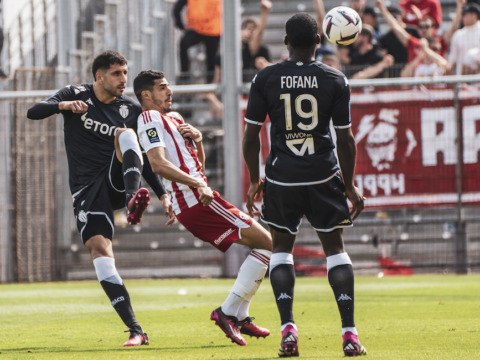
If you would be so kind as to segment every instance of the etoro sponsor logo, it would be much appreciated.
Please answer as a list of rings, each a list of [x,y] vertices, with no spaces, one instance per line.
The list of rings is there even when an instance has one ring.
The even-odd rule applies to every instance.
[[[81,120],[82,120],[86,129],[101,133],[101,134],[110,136],[114,136],[118,128],[118,127],[97,121],[87,117],[88,113],[88,111],[81,116]]]

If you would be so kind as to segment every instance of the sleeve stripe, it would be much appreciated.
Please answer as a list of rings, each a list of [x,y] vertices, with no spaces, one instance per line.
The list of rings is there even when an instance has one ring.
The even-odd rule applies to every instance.
[[[257,122],[249,119],[245,117],[244,120],[245,122],[256,125],[261,125],[259,126],[263,125],[263,122]]]
[[[334,126],[335,129],[346,129],[351,127],[351,124],[347,124],[349,125],[338,126]]]

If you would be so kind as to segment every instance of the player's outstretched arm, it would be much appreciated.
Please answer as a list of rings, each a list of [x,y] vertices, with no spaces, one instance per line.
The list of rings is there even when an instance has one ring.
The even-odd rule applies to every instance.
[[[88,109],[88,105],[82,101],[78,100],[73,101],[69,101],[53,102],[43,101],[36,104],[27,110],[27,117],[32,120],[38,120],[46,118],[55,114],[57,114],[61,111],[71,111],[75,113],[85,113]]]
[[[260,134],[261,126],[251,124],[247,123],[246,126],[243,141],[243,154],[250,176],[250,185],[247,197],[247,202],[246,206],[250,216],[253,216],[255,211],[258,211],[255,205],[255,200],[259,198],[263,190],[263,183],[260,178],[259,173],[260,170],[259,165],[260,139]]]

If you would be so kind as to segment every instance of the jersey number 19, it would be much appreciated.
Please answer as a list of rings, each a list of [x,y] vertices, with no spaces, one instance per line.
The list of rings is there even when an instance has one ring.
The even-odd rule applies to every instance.
[[[300,121],[295,125],[301,130],[306,131],[312,131],[318,124],[317,100],[312,94],[302,94],[295,98],[293,107],[297,116],[303,119],[311,119],[310,123],[304,123]],[[312,134],[308,134],[301,132],[288,134],[287,135],[286,145],[296,156],[304,156],[308,151],[308,156],[315,153]],[[279,95],[284,102],[285,116],[286,126],[286,130],[293,130],[291,94],[288,93]],[[302,101],[309,101],[311,106],[311,111],[307,112],[303,111],[302,106]]]

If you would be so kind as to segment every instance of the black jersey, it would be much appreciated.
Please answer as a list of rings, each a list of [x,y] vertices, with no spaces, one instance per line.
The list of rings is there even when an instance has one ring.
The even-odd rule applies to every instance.
[[[266,68],[259,72],[252,82],[245,118],[248,123],[262,125],[268,115],[271,122],[270,136],[271,148],[266,164],[266,176],[269,181],[281,185],[289,186],[321,183],[335,174],[339,169],[334,150],[335,146],[332,139],[329,128],[330,118],[336,128],[350,128],[350,90],[348,82],[344,74],[317,61],[306,63],[285,61]]]
[[[80,100],[88,104],[88,111],[82,114],[77,114],[70,111],[62,111],[64,119],[64,139],[68,161],[70,189],[73,194],[91,183],[109,167],[115,148],[114,143],[115,133],[117,128],[127,127],[136,129],[137,119],[142,110],[140,105],[131,98],[124,96],[119,97],[113,102],[109,104],[102,103],[96,97],[91,83],[81,85],[70,85],[60,90],[54,95],[29,109],[27,116],[32,119],[41,119],[59,112],[57,104],[63,101]]]

